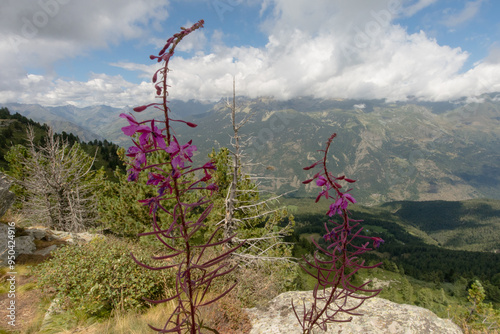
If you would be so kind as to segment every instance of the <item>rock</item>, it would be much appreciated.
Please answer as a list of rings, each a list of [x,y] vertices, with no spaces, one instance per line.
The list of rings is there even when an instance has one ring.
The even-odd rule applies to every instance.
[[[422,334],[426,333],[443,334],[457,334],[462,333],[461,329],[450,320],[440,318],[432,312],[423,308],[411,305],[399,304],[383,299],[375,297],[365,301],[357,311],[364,316],[354,316],[352,322],[334,323],[329,324],[327,333],[344,334],[358,333],[369,334]],[[290,291],[277,296],[262,309],[254,308],[246,310],[252,324],[251,334],[298,334],[302,333],[300,326],[291,307],[291,300],[294,299],[294,305],[301,307],[303,299],[306,303],[312,299],[312,293],[308,291]],[[315,330],[314,333],[326,333],[320,330]]]
[[[10,186],[10,182],[8,181],[6,176],[4,174],[0,173],[0,218],[3,216],[14,202],[15,198],[15,195],[11,192],[9,190]]]
[[[56,239],[64,241],[71,244],[84,244],[96,238],[101,237],[105,237],[100,234],[92,234],[88,232],[75,233],[71,232],[60,231],[52,230],[47,230],[47,233],[45,237],[48,241],[56,240]]]
[[[24,230],[24,236],[18,236],[18,232],[14,238],[15,244],[14,250],[16,259],[21,254],[32,254],[46,256],[50,254],[53,250],[57,249],[58,245],[53,245],[46,247],[37,250],[34,240],[41,240],[52,241],[57,240],[72,244],[84,244],[96,238],[100,237],[104,238],[104,236],[99,234],[92,234],[87,232],[77,233],[50,230],[42,227],[29,227]],[[0,224],[0,266],[6,266],[8,263],[8,231],[9,227],[5,224]]]
[[[28,235],[32,235],[35,239],[40,240],[42,240],[46,235],[46,229],[42,228],[37,228],[29,227],[25,229],[25,231]]]
[[[0,253],[1,251],[0,259],[1,265],[4,266],[8,265],[8,255],[14,255],[16,259],[20,254],[32,254],[36,250],[36,246],[34,242],[34,237],[30,235],[24,236],[16,236],[11,240],[8,238],[8,234],[9,226],[5,224],[0,224]],[[14,242],[15,242],[13,249],[14,249],[14,254],[9,254],[9,240]]]
[[[46,256],[50,254],[53,250],[57,249],[59,247],[56,245],[51,245],[51,246],[36,250],[33,254],[36,255]]]

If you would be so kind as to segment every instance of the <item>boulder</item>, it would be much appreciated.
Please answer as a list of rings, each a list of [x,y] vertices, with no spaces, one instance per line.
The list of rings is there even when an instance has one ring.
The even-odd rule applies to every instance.
[[[20,254],[32,254],[36,250],[36,246],[34,242],[34,237],[30,235],[24,236],[15,236],[12,241],[15,242],[14,247],[14,255],[16,259]],[[0,224],[0,265],[5,266],[8,264],[8,255],[9,247],[8,249],[9,241],[8,234],[9,226],[5,224]]]
[[[425,333],[444,334],[457,334],[462,333],[461,329],[450,320],[440,318],[429,310],[411,305],[399,304],[383,299],[375,297],[365,301],[357,311],[364,316],[354,316],[351,322],[329,323],[327,333],[344,334],[358,333],[369,334],[421,334]],[[308,291],[290,291],[277,296],[264,307],[248,309],[246,311],[252,323],[252,329],[250,334],[302,334],[301,328],[291,306],[292,298],[297,309],[301,308],[303,300],[308,305],[312,298],[312,293]],[[314,333],[325,333],[315,328]]]
[[[84,244],[96,238],[105,237],[100,234],[94,234],[87,232],[82,232],[78,233],[62,231],[52,230],[46,230],[45,238],[49,241],[56,240],[61,240],[66,242],[70,244]]]
[[[100,234],[92,234],[87,232],[75,233],[51,230],[43,227],[26,227],[22,233],[27,235],[19,236],[19,231],[16,231],[14,253],[16,258],[21,254],[31,254],[45,256],[49,255],[53,250],[57,249],[58,245],[51,245],[37,250],[34,240],[55,241],[53,240],[63,241],[60,243],[79,244],[83,244],[100,237],[104,239],[104,236]],[[6,266],[8,263],[8,225],[0,223],[0,266]]]

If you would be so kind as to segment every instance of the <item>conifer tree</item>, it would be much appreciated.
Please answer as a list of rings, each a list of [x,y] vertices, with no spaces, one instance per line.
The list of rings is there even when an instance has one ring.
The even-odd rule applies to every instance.
[[[18,195],[22,196],[22,211],[31,223],[43,225],[53,229],[75,232],[83,231],[95,224],[97,217],[97,203],[95,194],[104,176],[103,170],[95,171],[92,167],[95,159],[86,154],[77,142],[70,146],[67,141],[55,136],[51,128],[48,132],[42,145],[35,145],[35,136],[33,128],[29,127],[27,131],[28,147],[13,147],[6,156],[10,166],[9,174],[18,187]]]

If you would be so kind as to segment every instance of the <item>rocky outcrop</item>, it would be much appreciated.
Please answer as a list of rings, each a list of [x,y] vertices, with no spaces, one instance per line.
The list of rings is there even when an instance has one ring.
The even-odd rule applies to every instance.
[[[9,191],[10,183],[7,179],[7,178],[4,174],[0,173],[0,218],[4,215],[13,203],[15,199],[15,195],[11,192]]]
[[[20,230],[16,230],[15,243],[15,258],[22,254],[45,256],[49,255],[55,249],[62,244],[83,244],[88,242],[95,238],[105,236],[98,234],[92,234],[88,232],[76,233],[52,230],[41,227],[30,227]],[[8,264],[7,259],[8,226],[5,224],[0,224],[0,265],[5,266]],[[37,247],[35,241],[35,240],[46,241],[46,242],[57,241],[56,243],[45,247]]]
[[[411,305],[399,304],[383,299],[375,297],[367,300],[358,310],[364,316],[355,316],[351,322],[329,324],[327,333],[344,334],[425,334],[429,333],[440,334],[457,334],[462,333],[461,329],[450,320],[438,318],[433,312],[423,308]],[[302,300],[308,305],[312,298],[312,293],[308,291],[293,291],[284,293],[276,297],[264,307],[247,309],[252,325],[251,334],[298,334],[303,333],[291,307],[292,298],[295,305],[302,305]],[[326,333],[320,330],[315,330],[314,333]]]

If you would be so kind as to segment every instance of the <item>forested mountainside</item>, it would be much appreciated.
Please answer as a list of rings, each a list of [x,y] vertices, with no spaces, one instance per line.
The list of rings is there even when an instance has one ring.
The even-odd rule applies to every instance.
[[[303,169],[320,157],[318,151],[332,132],[338,133],[331,150],[331,169],[357,179],[355,197],[365,205],[401,200],[461,200],[475,198],[500,198],[500,100],[496,94],[489,94],[474,102],[435,103],[429,102],[388,103],[377,100],[353,100],[300,98],[281,102],[272,98],[237,98],[239,119],[252,114],[252,119],[239,132],[249,140],[246,147],[247,159],[259,164],[251,166],[251,173],[267,178],[260,187],[279,192],[295,190],[293,197],[311,196],[312,185],[304,186],[301,182],[309,176]],[[190,120],[198,124],[196,129],[180,126],[175,129],[178,135],[185,140],[193,139],[198,149],[197,155],[204,159],[212,149],[230,145],[231,123],[225,99],[218,103],[176,102],[171,104],[172,111],[180,115],[186,110]],[[79,109],[71,106],[50,108],[33,105],[16,105],[8,107],[33,119],[54,118],[75,124],[124,147],[131,145],[129,140],[120,130],[127,122],[117,116],[122,112],[131,112],[130,108],[119,109],[103,106]],[[140,120],[152,116],[146,113],[135,114]]]
[[[27,138],[26,131],[28,126],[32,126],[35,132],[35,144],[39,144],[46,133],[48,129],[48,125],[36,122],[18,113],[11,114],[8,108],[0,108],[0,170],[8,169],[8,162],[6,161],[5,156],[11,147],[15,145],[27,146]],[[106,140],[100,140],[94,139],[93,141],[85,142],[72,133],[63,131],[56,135],[67,141],[71,145],[76,142],[79,143],[83,150],[92,157],[96,155],[94,167],[96,169],[103,167],[106,171],[109,177],[113,177],[113,171],[117,168],[124,169],[123,164],[117,154],[119,146]]]
[[[485,285],[489,298],[496,302],[500,302],[500,200],[479,200],[475,199],[464,201],[440,201],[418,202],[404,201],[385,203],[381,205],[368,207],[357,205],[351,209],[353,219],[363,219],[362,225],[367,234],[378,236],[386,240],[376,252],[364,256],[373,262],[383,261],[383,269],[405,274],[424,281],[453,283],[464,279],[468,281],[479,278]],[[294,215],[296,223],[294,241],[298,245],[297,254],[313,251],[315,247],[309,242],[313,238],[326,247],[325,241],[320,237],[326,232],[324,226],[331,218],[324,214],[328,211],[328,203],[322,200],[314,206],[314,199],[293,199],[289,198],[282,201]]]

